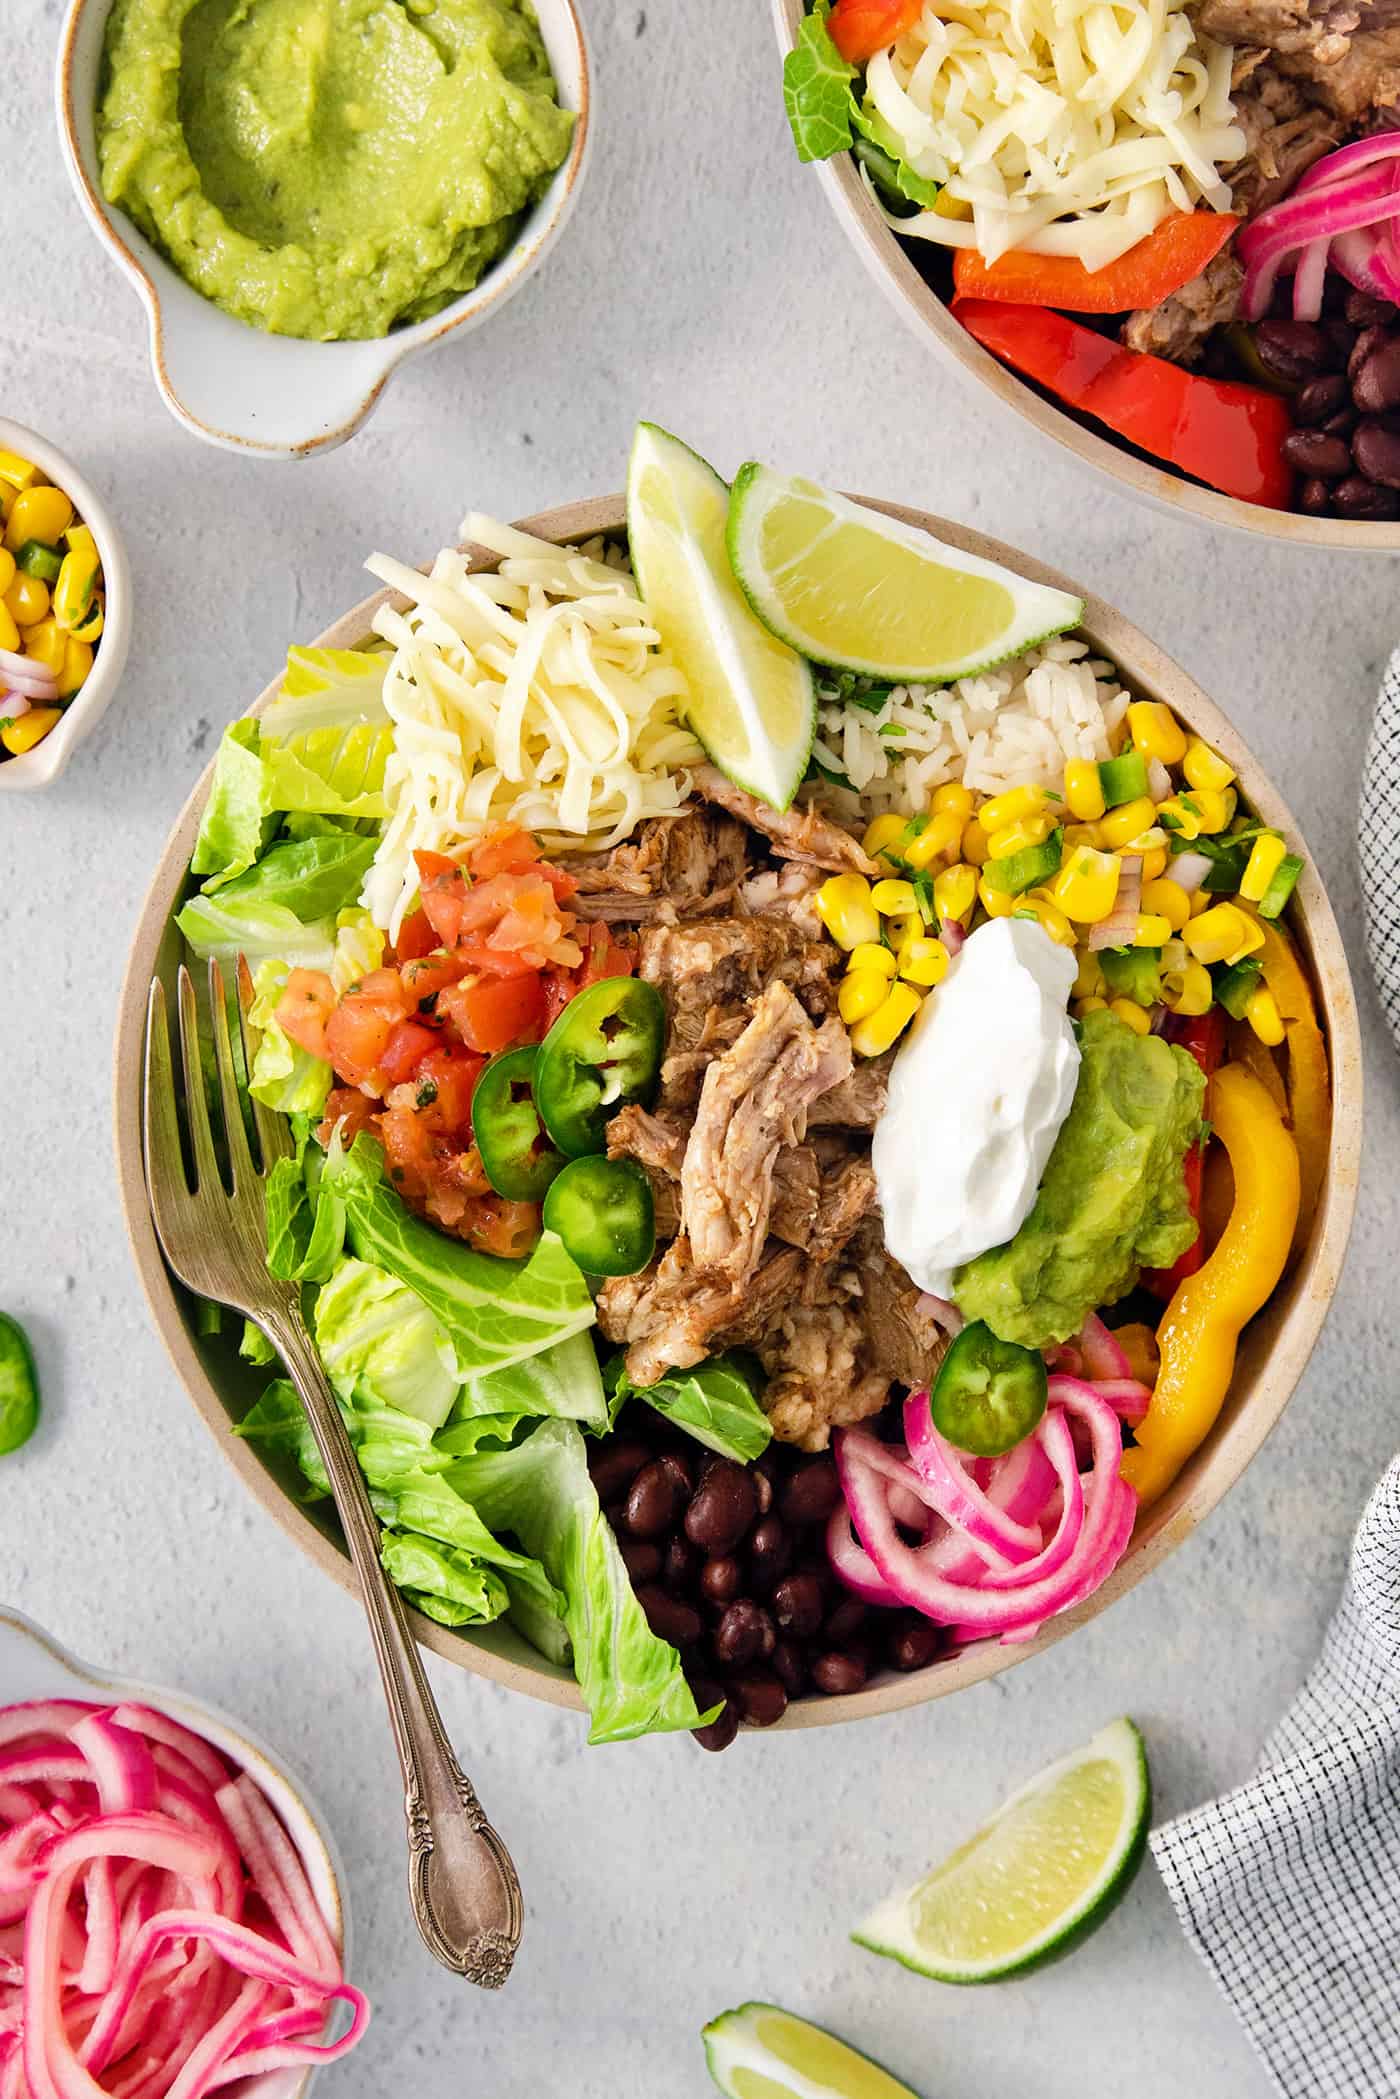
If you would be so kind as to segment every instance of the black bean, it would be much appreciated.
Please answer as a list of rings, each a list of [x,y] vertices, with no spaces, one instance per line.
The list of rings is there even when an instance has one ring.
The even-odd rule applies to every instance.
[[[1382,322],[1394,323],[1397,317],[1396,308],[1380,298],[1356,288],[1352,288],[1346,293],[1344,310],[1347,321],[1359,330]]]
[[[738,1731],[740,1715],[736,1705],[725,1698],[723,1687],[710,1679],[695,1679],[690,1686],[697,1710],[703,1714],[722,1701],[722,1709],[714,1721],[693,1731],[694,1740],[709,1751],[721,1751],[730,1745]]]
[[[1378,420],[1368,417],[1359,424],[1352,438],[1352,452],[1358,469],[1370,481],[1391,489],[1400,488],[1400,435],[1388,429]]]
[[[1330,436],[1318,429],[1294,429],[1284,441],[1282,448],[1284,459],[1300,473],[1311,478],[1330,480],[1343,479],[1352,469],[1352,455],[1347,443],[1339,436]]]
[[[818,1656],[811,1664],[812,1680],[819,1690],[828,1695],[851,1694],[863,1688],[867,1674],[866,1664],[859,1655],[848,1650],[835,1650]]]
[[[755,1525],[748,1542],[748,1555],[751,1581],[764,1594],[786,1573],[792,1562],[793,1551],[792,1542],[780,1518],[768,1514]]]
[[[633,1585],[655,1581],[662,1569],[662,1557],[660,1549],[655,1543],[623,1536],[619,1538],[619,1550]]]
[[[1349,402],[1333,415],[1328,417],[1321,427],[1329,435],[1347,436],[1355,426],[1358,416],[1356,408]]]
[[[1390,339],[1389,329],[1374,324],[1363,329],[1347,361],[1347,377],[1354,386],[1362,366],[1375,351],[1383,347]]]
[[[826,1621],[825,1634],[833,1646],[844,1646],[856,1637],[864,1626],[869,1615],[869,1607],[858,1598],[847,1595],[833,1608]]]
[[[781,1719],[787,1707],[787,1693],[778,1677],[767,1670],[750,1670],[732,1680],[731,1695],[737,1702],[745,1719],[756,1726],[769,1726]]]
[[[795,1641],[780,1638],[775,1643],[769,1662],[771,1667],[782,1683],[790,1698],[798,1696],[806,1683],[807,1677],[806,1663],[801,1649]]]
[[[685,1530],[692,1543],[711,1556],[730,1553],[751,1526],[756,1513],[757,1501],[753,1480],[742,1466],[722,1458],[709,1469],[696,1489],[685,1516]]]
[[[885,1650],[891,1665],[898,1670],[906,1672],[921,1669],[933,1660],[940,1648],[942,1635],[938,1626],[918,1613],[902,1613],[886,1637]]]
[[[700,1568],[699,1588],[706,1601],[719,1606],[727,1605],[737,1597],[742,1586],[743,1572],[738,1559],[728,1554],[707,1559]]]
[[[703,1623],[699,1613],[694,1607],[653,1584],[644,1584],[635,1592],[651,1630],[657,1637],[679,1647],[692,1646],[700,1640],[703,1630]]]
[[[820,1457],[800,1467],[789,1477],[783,1488],[780,1500],[781,1513],[788,1523],[798,1527],[827,1521],[840,1500],[841,1492],[834,1461],[827,1457]]]
[[[1355,475],[1335,485],[1332,491],[1332,505],[1337,515],[1359,521],[1390,520],[1400,516],[1400,494]]]
[[[1298,495],[1298,508],[1306,514],[1321,516],[1331,514],[1331,490],[1325,482],[1318,480],[1308,480],[1303,483]]]
[[[712,1636],[711,1645],[716,1660],[725,1668],[741,1667],[752,1660],[771,1653],[776,1637],[771,1619],[759,1605],[747,1598],[740,1598],[728,1606]]]
[[[646,1446],[634,1439],[620,1439],[599,1445],[589,1463],[590,1476],[601,1501],[605,1504],[622,1497],[636,1473],[649,1461],[650,1453]]]
[[[816,1576],[806,1571],[788,1575],[777,1584],[772,1593],[771,1610],[776,1623],[781,1630],[800,1638],[810,1638],[821,1628],[825,1600],[822,1585]]]
[[[689,1458],[681,1452],[667,1451],[661,1454],[658,1462],[665,1468],[673,1480],[678,1497],[688,1499],[694,1489],[695,1481],[694,1467]]]
[[[1400,407],[1400,337],[1391,337],[1372,351],[1356,371],[1352,379],[1353,400],[1358,409],[1366,413],[1376,413]]]
[[[1322,425],[1330,417],[1349,404],[1349,392],[1346,378],[1340,373],[1333,373],[1309,381],[1300,391],[1293,403],[1294,423],[1301,428],[1312,428]]]
[[[664,1560],[664,1577],[667,1587],[678,1594],[694,1590],[701,1565],[700,1556],[681,1533],[676,1533],[666,1544]]]
[[[1270,318],[1259,323],[1254,334],[1255,347],[1261,361],[1271,376],[1290,383],[1301,382],[1327,369],[1332,360],[1331,346],[1321,328],[1304,321]]]
[[[624,1519],[628,1530],[636,1537],[655,1539],[667,1530],[674,1519],[678,1497],[676,1482],[662,1459],[656,1459],[644,1466],[635,1477],[627,1498]]]

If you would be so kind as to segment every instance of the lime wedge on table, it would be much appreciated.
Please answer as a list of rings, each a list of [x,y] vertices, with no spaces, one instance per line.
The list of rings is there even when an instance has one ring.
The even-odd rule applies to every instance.
[[[805,772],[815,731],[816,706],[811,667],[767,631],[750,610],[730,571],[725,545],[728,490],[713,468],[658,426],[641,423],[634,437],[628,477],[628,534],[633,564],[651,619],[689,683],[688,722],[716,765],[735,783],[779,809],[787,809]]]
[[[750,2002],[713,2020],[703,2031],[708,2067],[714,2083],[731,2099],[915,2099],[915,2095],[876,2064],[819,2027],[767,2003]]]
[[[1027,1971],[1068,1950],[1100,1924],[1126,1891],[1144,1855],[1151,1804],[1149,1776],[1141,1734],[1129,1719],[1112,1722],[1083,1747],[1054,1764],[1009,1799],[989,1823],[916,1886],[887,1898],[853,1934],[856,1942],[939,1981],[964,1984],[990,1982]]]
[[[777,637],[815,661],[879,678],[919,683],[944,682],[993,666],[1080,622],[1084,602],[1070,594],[1036,583],[814,484],[752,463],[741,468],[731,493],[727,538],[731,565],[754,612]]]

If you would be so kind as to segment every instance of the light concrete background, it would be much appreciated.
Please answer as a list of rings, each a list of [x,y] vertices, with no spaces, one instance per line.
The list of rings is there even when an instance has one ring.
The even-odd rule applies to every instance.
[[[743,1997],[765,1994],[835,2026],[933,2099],[1020,2089],[1051,2099],[1118,2093],[1260,2099],[1266,2082],[1147,1871],[1113,1924],[1065,1966],[992,1994],[943,1991],[851,1947],[847,1929],[886,1888],[933,1859],[1038,1765],[1126,1709],[1145,1727],[1164,1814],[1242,1777],[1317,1647],[1366,1490],[1395,1445],[1396,1072],[1368,986],[1369,1136],[1353,1253],[1327,1334],[1281,1428],[1226,1504],[1160,1574],[1077,1638],[962,1698],[857,1729],[744,1739],[718,1759],[677,1738],[590,1752],[576,1721],[435,1667],[448,1724],[520,1866],[531,1914],[509,1990],[489,1999],[441,1975],[416,1943],[405,1906],[396,1777],[360,1616],[244,1496],[169,1371],[140,1299],[115,1200],[109,1106],[109,1045],[129,930],[167,826],[226,723],[276,670],[288,640],[309,638],[369,587],[359,562],[372,547],[428,557],[470,504],[508,516],[619,486],[633,419],[661,419],[729,471],[750,454],[975,523],[1077,574],[1168,646],[1233,715],[1294,802],[1364,973],[1352,842],[1358,771],[1378,671],[1400,628],[1394,565],[1284,553],[1159,518],[1079,473],[944,375],[876,297],[788,144],[766,1],[590,0],[598,84],[598,155],[571,229],[539,278],[487,329],[405,370],[368,428],[345,449],[304,467],[245,461],[202,447],[167,418],[151,383],[138,302],[93,243],[66,188],[49,107],[58,0],[0,0],[0,408],[68,449],[113,501],[128,537],[138,603],[132,660],[113,710],[55,790],[0,800],[0,1182],[5,1246],[0,1297],[34,1334],[47,1407],[39,1436],[0,1468],[0,1592],[86,1657],[208,1695],[278,1743],[323,1801],[349,1863],[358,1977],[377,2007],[366,2045],[324,2083],[348,2099],[540,2099],[701,2099],[700,2025]]]

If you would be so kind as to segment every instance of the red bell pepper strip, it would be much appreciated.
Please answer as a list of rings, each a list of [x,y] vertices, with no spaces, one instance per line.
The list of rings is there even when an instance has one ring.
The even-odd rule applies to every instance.
[[[955,250],[954,282],[957,295],[1074,312],[1117,313],[1157,306],[1197,276],[1217,256],[1241,221],[1238,217],[1206,211],[1172,213],[1128,252],[1099,270],[1091,271],[1075,257],[1045,256],[1012,249],[989,264],[975,248]]]
[[[1222,1061],[1225,1044],[1225,1015],[1217,1005],[1202,1015],[1181,1019],[1172,1025],[1169,1038],[1193,1056],[1209,1080]],[[1180,1282],[1200,1269],[1205,1255],[1199,1230],[1197,1237],[1170,1269],[1146,1270],[1141,1277],[1142,1285],[1164,1301],[1170,1300]],[[1183,1163],[1187,1199],[1191,1214],[1199,1223],[1203,1185],[1204,1147],[1199,1141],[1189,1148]]]
[[[1014,369],[1104,424],[1121,438],[1228,495],[1271,508],[1288,507],[1293,475],[1281,451],[1292,424],[1286,400],[1258,388],[1193,374],[1165,360],[1127,350],[1114,341],[1049,309],[956,298],[951,311],[973,337]]]
[[[828,31],[840,55],[848,64],[861,65],[902,36],[920,19],[924,0],[837,0],[827,22]]]

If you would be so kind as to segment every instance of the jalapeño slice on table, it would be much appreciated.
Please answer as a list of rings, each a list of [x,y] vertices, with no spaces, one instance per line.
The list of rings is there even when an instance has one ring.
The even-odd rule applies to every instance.
[[[534,1076],[534,1097],[548,1134],[563,1155],[576,1160],[603,1151],[607,1118],[624,1103],[650,1101],[659,1075],[665,1023],[664,1005],[654,985],[628,976],[606,977],[575,996],[561,1013],[540,1046]]]
[[[471,1112],[473,1133],[486,1174],[494,1190],[511,1201],[539,1202],[566,1161],[548,1139],[532,1090],[539,1050],[534,1044],[497,1056],[486,1067],[473,1094]]]
[[[8,1315],[0,1311],[0,1456],[16,1450],[30,1438],[37,1424],[39,1411],[37,1378],[28,1339],[19,1324]]]
[[[592,1156],[573,1160],[554,1178],[544,1198],[543,1221],[545,1229],[557,1233],[568,1253],[586,1274],[597,1276],[624,1276],[638,1273],[648,1265],[655,1248],[654,1206],[650,1184],[643,1169],[634,1160]]]
[[[929,1395],[934,1426],[947,1441],[970,1455],[992,1457],[1010,1450],[1035,1429],[1046,1409],[1048,1375],[1042,1355],[1021,1345],[1000,1339],[984,1321],[976,1321],[964,1327],[951,1343]]]

